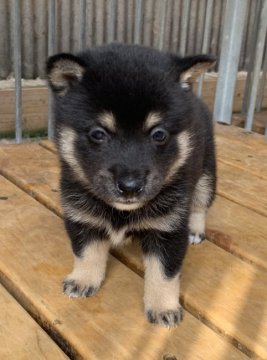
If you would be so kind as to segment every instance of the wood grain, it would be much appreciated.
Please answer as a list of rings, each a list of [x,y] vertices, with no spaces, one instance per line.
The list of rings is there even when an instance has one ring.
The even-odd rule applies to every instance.
[[[181,294],[185,307],[198,317],[223,334],[231,341],[239,343],[239,347],[247,350],[250,355],[255,354],[263,359],[267,359],[267,348],[266,344],[267,332],[267,280],[266,271],[252,265],[246,263],[209,242],[206,241],[197,246],[191,246],[185,259],[182,274],[182,285]],[[143,265],[141,259],[141,251],[137,243],[132,243],[118,250],[120,260],[127,264],[127,262],[140,273],[143,274]]]
[[[22,120],[23,130],[38,130],[47,128],[47,119],[48,97],[48,91],[47,87],[41,86],[37,87],[22,87]],[[0,89],[0,132],[9,132],[15,130],[15,91],[14,87],[9,89]]]
[[[0,358],[6,360],[27,360],[31,359],[38,360],[44,359],[46,360],[50,359],[52,360],[69,359],[62,351],[49,337],[45,332],[0,284],[0,305],[1,309],[0,328]]]
[[[266,151],[267,142],[267,138],[261,135],[254,133],[248,131],[235,126],[227,125],[216,124],[215,126],[216,134],[220,136],[224,137],[227,143],[232,142],[243,143],[249,146],[254,147],[257,149],[260,148]]]
[[[249,210],[226,200],[221,197],[221,202],[214,205],[213,216],[208,220],[209,228],[209,236],[217,243],[231,251],[241,248],[239,255],[246,257],[247,250],[252,250],[249,260],[261,265],[266,266],[266,244],[262,241],[266,227],[264,220],[260,216],[253,212],[255,223],[246,229],[244,229],[244,224],[250,215]],[[19,146],[20,150],[17,157],[14,156],[18,152],[14,146],[6,146],[1,148],[5,165],[4,173],[22,186],[26,191],[38,196],[42,201],[59,214],[61,213],[60,207],[58,203],[58,194],[51,191],[50,180],[53,187],[58,180],[58,174],[55,170],[57,167],[57,160],[53,153],[46,150],[41,147],[38,151],[38,145],[27,144]],[[186,307],[196,314],[205,314],[204,319],[220,331],[225,332],[229,335],[231,339],[236,339],[237,334],[230,329],[225,330],[224,314],[214,319],[213,314],[208,314],[200,301],[197,305],[191,306],[190,301],[195,304],[194,297],[202,298],[204,293],[200,290],[196,293],[190,287],[190,293],[187,297]],[[115,255],[137,273],[142,273],[142,268],[141,257],[138,251],[131,246],[129,252],[127,247],[117,251]],[[212,288],[204,290],[211,294],[217,280],[216,274],[213,274],[213,269],[211,266],[207,284]],[[46,171],[41,173],[46,176],[41,178],[46,180],[40,188],[40,171],[42,171],[41,162],[52,163],[46,166]],[[241,341],[246,348],[248,339],[240,326]],[[216,252],[211,256],[221,258],[226,253],[215,246]],[[206,274],[202,272],[202,267],[197,258],[195,260],[199,266],[198,272],[204,277],[202,281],[206,281]],[[219,265],[216,270],[223,274],[224,270],[223,262],[219,262]],[[251,328],[258,322],[250,315]],[[25,167],[19,167],[20,163],[30,164],[28,169],[25,172]],[[238,261],[241,271],[248,265]],[[240,293],[242,293],[242,285],[238,280],[236,286],[240,287]],[[233,322],[238,313],[231,312]],[[245,243],[243,238],[244,232],[248,234]],[[234,265],[235,258],[229,255]],[[207,246],[213,248],[213,244],[207,243]],[[184,271],[192,271],[190,266]],[[234,215],[242,213],[239,217]],[[225,218],[224,222],[219,220]],[[228,307],[231,309],[231,302]],[[264,277],[263,272],[260,277]],[[235,299],[230,300],[234,303]],[[38,186],[34,186],[37,182]],[[226,299],[222,299],[228,303]],[[224,213],[228,214],[226,217]]]
[[[87,299],[69,299],[62,294],[61,282],[64,277],[71,269],[72,262],[71,253],[67,237],[65,233],[62,220],[39,203],[2,177],[0,175],[0,184],[1,194],[5,195],[6,200],[0,200],[0,244],[1,248],[0,259],[0,278],[29,312],[34,313],[42,324],[52,330],[72,352],[73,357],[93,360],[106,359],[123,360],[148,359],[162,359],[166,353],[170,353],[179,359],[201,359],[205,360],[246,359],[246,356],[202,323],[186,312],[182,326],[170,330],[150,325],[144,320],[142,299],[143,295],[143,280],[125,266],[111,256],[108,266],[107,278],[100,292],[94,297]]]
[[[253,146],[249,145],[242,141],[233,141],[217,134],[216,139],[218,161],[234,166],[238,169],[244,170],[263,179],[267,180],[267,146]]]
[[[233,166],[219,161],[218,164],[218,188],[217,193],[222,196],[236,203],[246,207],[264,216],[267,216],[267,195],[266,180],[241,169],[237,169]]]

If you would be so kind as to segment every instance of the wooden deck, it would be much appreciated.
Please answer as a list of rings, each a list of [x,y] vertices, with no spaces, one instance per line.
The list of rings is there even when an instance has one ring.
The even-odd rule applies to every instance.
[[[237,128],[217,125],[218,171],[218,196],[208,216],[208,240],[197,246],[190,246],[183,269],[181,301],[186,310],[184,321],[178,328],[169,330],[148,324],[143,317],[143,268],[139,247],[135,243],[113,252],[108,265],[107,277],[102,289],[95,297],[86,299],[70,299],[62,294],[61,283],[65,275],[70,272],[72,265],[72,255],[61,217],[58,188],[59,167],[53,144],[47,141],[38,144],[4,145],[0,147],[0,257],[0,303],[1,307],[0,324],[0,359],[70,359],[161,360],[192,360],[267,359],[267,160],[267,141],[263,136],[248,134]]]

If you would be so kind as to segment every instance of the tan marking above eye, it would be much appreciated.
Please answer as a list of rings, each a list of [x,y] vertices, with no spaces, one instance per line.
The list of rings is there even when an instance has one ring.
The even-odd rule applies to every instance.
[[[105,128],[111,132],[115,132],[116,130],[116,121],[114,115],[111,113],[113,112],[104,112],[100,114],[98,118],[100,124]]]
[[[162,120],[160,113],[156,112],[150,112],[146,118],[144,124],[144,131],[147,131],[160,124]]]

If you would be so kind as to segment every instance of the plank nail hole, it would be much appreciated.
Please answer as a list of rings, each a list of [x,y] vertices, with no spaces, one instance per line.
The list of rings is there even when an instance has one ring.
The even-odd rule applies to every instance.
[[[0,200],[8,200],[8,197],[6,196],[0,196]]]

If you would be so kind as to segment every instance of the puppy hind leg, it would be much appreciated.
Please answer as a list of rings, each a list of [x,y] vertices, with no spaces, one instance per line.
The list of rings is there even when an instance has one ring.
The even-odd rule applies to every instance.
[[[190,232],[189,237],[189,244],[198,244],[205,239],[205,229],[206,215],[208,208],[211,204],[214,197],[214,181],[212,175],[203,174],[198,181],[196,185],[193,197],[191,212],[189,220],[189,228]]]
[[[196,208],[193,207],[190,215],[189,222],[189,227],[190,231],[189,238],[189,243],[195,245],[201,243],[205,238],[205,229],[206,213],[206,209]]]

